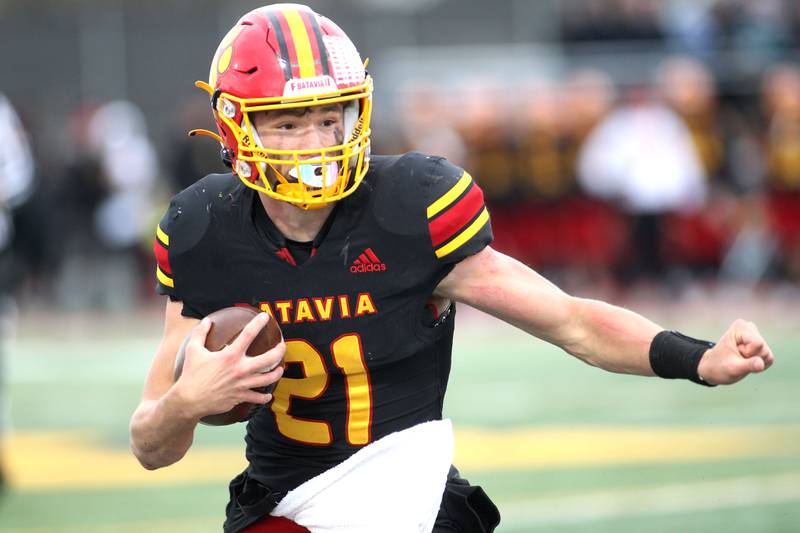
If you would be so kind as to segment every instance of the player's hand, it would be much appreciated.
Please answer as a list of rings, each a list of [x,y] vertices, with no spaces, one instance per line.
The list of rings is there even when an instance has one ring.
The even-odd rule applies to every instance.
[[[715,347],[710,349],[702,356],[698,368],[698,372],[701,378],[711,384],[732,384],[752,373],[762,372],[771,366],[775,360],[773,354],[767,343],[753,323],[738,318],[723,335]]]
[[[187,414],[198,419],[207,415],[226,412],[240,403],[266,404],[272,399],[272,395],[259,393],[252,389],[266,386],[277,381],[283,375],[283,368],[280,364],[285,351],[285,345],[283,341],[267,352],[256,356],[246,356],[246,352],[252,341],[271,318],[265,313],[261,313],[252,319],[233,342],[216,353],[205,349],[205,341],[211,326],[210,320],[204,319],[194,329],[185,350],[185,359],[181,376],[175,384],[175,392],[181,399]]]

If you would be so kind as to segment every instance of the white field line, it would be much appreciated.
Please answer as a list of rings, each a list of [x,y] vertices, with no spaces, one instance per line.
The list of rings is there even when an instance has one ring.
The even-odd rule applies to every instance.
[[[545,497],[499,505],[503,524],[507,526],[526,526],[577,523],[584,523],[621,517],[680,513],[738,507],[746,507],[800,501],[800,472],[780,475],[739,477],[723,480],[664,485],[660,487],[636,487],[625,489],[589,492],[578,494],[554,497]]]

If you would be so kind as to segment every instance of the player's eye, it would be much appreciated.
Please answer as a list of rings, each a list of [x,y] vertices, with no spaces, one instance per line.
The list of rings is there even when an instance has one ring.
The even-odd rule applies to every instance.
[[[296,125],[293,123],[282,123],[277,126],[277,129],[282,130],[291,130],[296,129]]]

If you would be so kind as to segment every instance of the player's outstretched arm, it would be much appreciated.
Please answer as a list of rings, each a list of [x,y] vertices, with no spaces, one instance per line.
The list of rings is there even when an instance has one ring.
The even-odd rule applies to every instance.
[[[773,356],[767,344],[752,323],[737,320],[715,346],[685,341],[638,314],[600,301],[572,297],[520,262],[488,247],[477,254],[461,261],[437,287],[436,295],[471,305],[558,346],[589,364],[614,372],[669,377],[685,377],[684,372],[694,372],[710,384],[727,384],[736,382],[750,373],[763,371],[773,363]],[[654,347],[656,358],[650,359]]]

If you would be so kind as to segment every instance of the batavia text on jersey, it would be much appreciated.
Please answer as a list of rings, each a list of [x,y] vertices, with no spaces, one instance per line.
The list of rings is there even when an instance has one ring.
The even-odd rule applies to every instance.
[[[329,321],[335,319],[350,319],[379,313],[370,292],[363,292],[352,298],[348,295],[302,298],[294,300],[282,300],[270,302],[266,301],[259,302],[260,309],[268,313],[282,324],[324,321]]]

